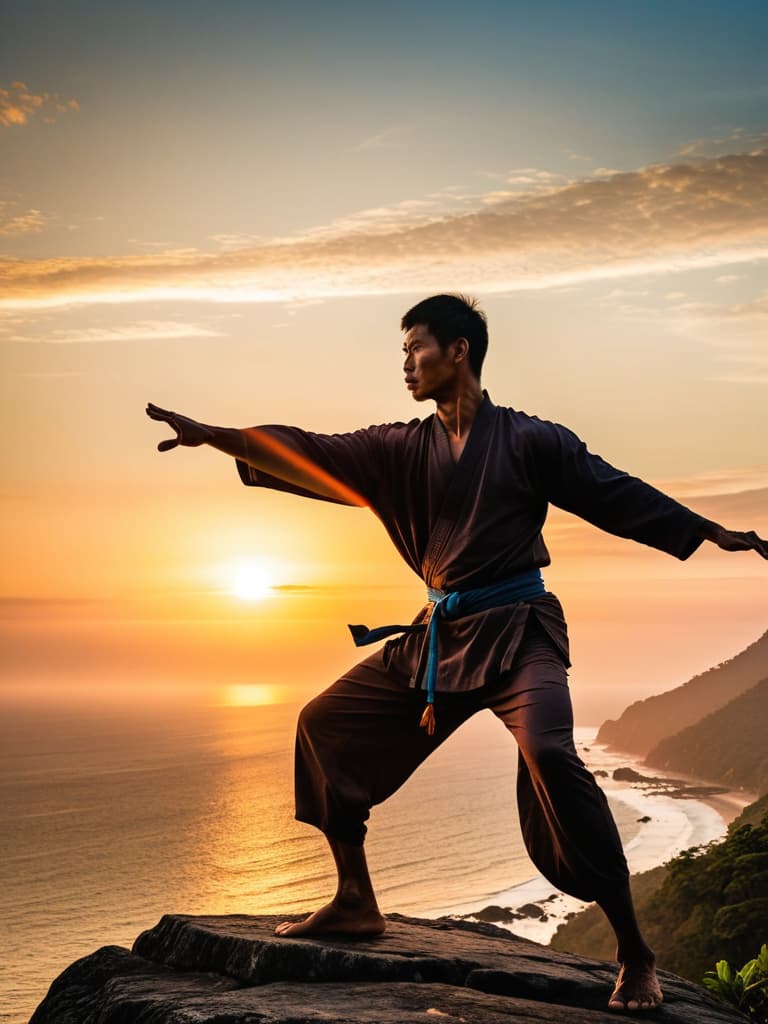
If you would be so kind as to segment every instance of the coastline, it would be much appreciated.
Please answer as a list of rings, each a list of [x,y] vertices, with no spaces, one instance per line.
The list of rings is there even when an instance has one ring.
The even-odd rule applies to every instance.
[[[657,773],[637,758],[594,742],[598,729],[583,727],[575,730],[577,749],[605,792],[620,831],[631,874],[636,874],[664,864],[684,850],[723,839],[728,826],[756,796],[742,791],[700,792],[714,783],[677,773],[672,777]],[[480,899],[432,910],[426,916],[430,918],[444,916],[491,922],[520,936],[544,944],[548,944],[561,922],[591,905],[559,892],[539,874],[525,881]],[[613,779],[616,768],[631,770],[644,778],[628,781]]]

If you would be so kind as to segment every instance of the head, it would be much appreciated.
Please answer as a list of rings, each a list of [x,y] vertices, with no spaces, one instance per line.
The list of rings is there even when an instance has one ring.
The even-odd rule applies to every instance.
[[[405,332],[404,349],[406,356],[404,368],[407,381],[415,399],[439,398],[447,392],[454,391],[468,378],[479,384],[481,370],[488,343],[487,323],[484,313],[478,309],[476,300],[457,295],[436,295],[421,301],[407,312],[401,320],[401,329]]]

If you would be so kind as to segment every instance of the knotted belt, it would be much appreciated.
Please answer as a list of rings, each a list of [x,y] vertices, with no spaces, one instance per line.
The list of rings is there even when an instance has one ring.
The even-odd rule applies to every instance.
[[[426,633],[427,653],[426,678],[427,704],[420,725],[426,728],[429,735],[433,735],[435,730],[434,700],[439,658],[438,624],[440,619],[452,620],[496,607],[534,599],[546,593],[542,575],[539,569],[533,569],[516,575],[506,580],[490,584],[486,586],[459,591],[444,591],[428,586],[427,595],[432,607],[428,623],[415,625],[387,625],[369,629],[363,625],[348,625],[355,645],[361,647],[397,634]]]

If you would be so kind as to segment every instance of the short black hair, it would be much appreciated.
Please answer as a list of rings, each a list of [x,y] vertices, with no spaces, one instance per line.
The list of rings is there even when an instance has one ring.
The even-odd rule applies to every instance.
[[[466,338],[469,348],[469,364],[475,376],[479,379],[488,344],[487,316],[479,309],[477,299],[458,294],[440,294],[422,300],[405,313],[401,321],[401,330],[407,331],[417,325],[425,325],[444,351],[460,337]]]

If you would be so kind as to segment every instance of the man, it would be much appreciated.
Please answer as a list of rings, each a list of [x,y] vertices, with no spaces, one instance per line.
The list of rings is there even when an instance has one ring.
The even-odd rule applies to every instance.
[[[428,586],[429,602],[409,627],[351,627],[358,645],[400,633],[303,708],[298,722],[296,754],[296,816],[324,832],[338,868],[338,889],[332,901],[301,922],[280,924],[277,935],[378,934],[385,928],[367,868],[363,844],[370,807],[390,796],[434,749],[474,712],[488,707],[505,722],[519,744],[517,795],[523,836],[531,858],[542,873],[563,891],[601,905],[616,933],[620,975],[608,1006],[616,1010],[650,1009],[662,1002],[653,953],[644,941],[635,918],[621,842],[602,791],[575,752],[566,670],[569,664],[567,633],[559,601],[544,588],[540,569],[550,561],[541,533],[549,501],[607,530],[687,559],[706,538],[727,550],[755,550],[768,559],[768,544],[753,533],[735,533],[702,518],[643,482],[611,467],[565,428],[492,403],[479,381],[488,339],[486,321],[473,300],[443,294],[421,301],[402,318],[405,384],[417,402],[435,401],[436,413],[423,420],[379,425],[347,434],[323,435],[281,425],[242,430],[209,426],[149,404],[147,414],[172,425],[177,437],[160,443],[159,450],[206,443],[236,458],[242,482],[336,502],[369,506],[381,520],[400,554]]]

